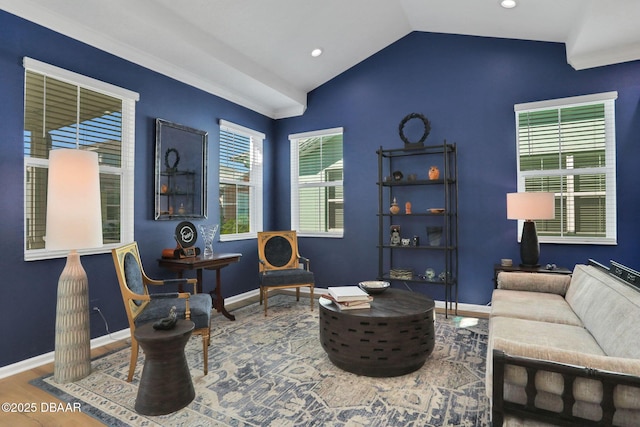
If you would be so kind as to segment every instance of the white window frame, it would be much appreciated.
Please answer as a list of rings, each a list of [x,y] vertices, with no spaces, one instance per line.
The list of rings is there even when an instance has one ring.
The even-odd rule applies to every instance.
[[[117,168],[110,166],[100,165],[99,172],[121,176],[120,211],[120,242],[107,244],[97,248],[82,249],[77,251],[82,255],[107,253],[124,243],[134,241],[134,174],[135,140],[135,104],[139,99],[138,93],[107,83],[26,57],[22,59],[25,72],[31,71],[93,91],[102,93],[122,100],[122,116],[121,167]],[[66,257],[69,254],[67,250],[28,249],[27,240],[27,218],[24,214],[23,240],[24,244],[24,261]],[[48,167],[48,159],[34,158],[24,156],[24,164],[23,189],[24,193],[23,206],[26,213],[28,168],[32,166],[43,167]]]
[[[343,179],[335,181],[318,183],[299,183],[299,140],[303,139],[341,134],[343,135],[343,148],[344,146],[344,131],[343,127],[337,127],[328,129],[299,133],[289,135],[291,164],[290,175],[291,197],[291,229],[297,231],[298,236],[309,237],[343,238],[344,234],[344,226],[341,230],[322,232],[311,232],[300,230],[300,216],[298,190],[303,187],[319,187],[342,186],[343,190],[343,205],[344,203],[344,150],[341,164],[343,173]]]
[[[525,179],[529,177],[554,175],[559,176],[567,175],[569,169],[520,171],[520,152],[518,144],[518,117],[519,113],[553,109],[558,109],[591,104],[603,104],[605,109],[605,166],[579,169],[579,174],[589,174],[604,173],[606,181],[606,193],[605,198],[607,219],[605,237],[567,236],[551,236],[539,235],[538,238],[540,243],[572,244],[586,244],[613,245],[617,244],[616,166],[615,104],[618,95],[616,91],[601,93],[519,104],[514,105],[516,129],[517,184],[518,192],[525,192]],[[520,220],[518,224],[518,236],[521,236],[524,221]],[[571,210],[570,201],[566,209]],[[573,181],[568,177],[569,186]],[[571,216],[571,212],[567,212],[567,216]]]
[[[257,238],[257,232],[263,231],[263,184],[264,180],[263,173],[263,151],[265,134],[243,126],[221,119],[219,121],[220,130],[231,132],[251,138],[251,158],[252,156],[249,183],[243,181],[237,182],[233,180],[223,179],[220,175],[221,167],[219,167],[219,184],[225,184],[249,186],[249,203],[250,231],[245,233],[223,234],[219,232],[219,241],[231,241]]]

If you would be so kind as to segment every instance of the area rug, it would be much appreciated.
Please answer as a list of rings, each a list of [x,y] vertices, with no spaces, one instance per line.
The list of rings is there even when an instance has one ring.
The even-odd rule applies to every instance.
[[[93,360],[91,374],[82,380],[68,384],[56,384],[50,375],[31,382],[66,402],[80,404],[83,411],[109,426],[263,426],[277,427],[298,426],[468,426],[489,426],[489,405],[484,390],[484,376],[488,320],[436,315],[436,349],[422,368],[408,375],[389,378],[370,378],[342,371],[330,362],[319,341],[318,308],[311,312],[307,300],[296,301],[293,296],[277,295],[269,299],[269,315],[265,319],[262,306],[253,304],[234,311],[237,320],[232,322],[221,316],[214,316],[209,354],[209,374],[204,377],[200,336],[191,337],[185,350],[196,393],[194,401],[184,409],[165,416],[141,416],[133,409],[145,356],[140,355],[133,382],[126,382],[131,349],[126,348]]]

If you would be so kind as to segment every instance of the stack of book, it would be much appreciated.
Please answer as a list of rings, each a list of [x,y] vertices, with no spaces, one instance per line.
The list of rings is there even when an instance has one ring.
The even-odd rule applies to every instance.
[[[370,307],[370,302],[374,299],[371,296],[357,286],[340,286],[336,287],[328,287],[328,295],[324,296],[331,300],[340,310],[362,309]]]

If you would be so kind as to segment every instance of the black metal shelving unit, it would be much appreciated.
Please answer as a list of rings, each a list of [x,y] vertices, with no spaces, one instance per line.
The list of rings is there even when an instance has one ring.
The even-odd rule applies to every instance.
[[[458,177],[456,144],[444,141],[443,144],[414,148],[378,149],[378,212],[379,228],[378,251],[378,280],[396,281],[403,282],[410,288],[410,284],[429,286],[444,286],[446,315],[451,311],[457,314],[458,296]],[[410,240],[409,246],[392,244],[390,240],[390,231],[392,226],[399,226],[401,237]],[[427,227],[441,227],[441,238],[438,244],[432,244],[426,231]],[[440,175],[437,179],[430,179],[428,172],[431,165],[439,167]],[[400,213],[392,214],[389,209],[395,197],[400,208]],[[411,213],[406,213],[404,204],[411,201]],[[435,277],[428,277],[426,269],[432,269],[435,273]],[[393,178],[396,171],[402,172],[402,179]],[[417,236],[420,244],[415,245],[413,239]],[[439,208],[443,211],[432,211]]]

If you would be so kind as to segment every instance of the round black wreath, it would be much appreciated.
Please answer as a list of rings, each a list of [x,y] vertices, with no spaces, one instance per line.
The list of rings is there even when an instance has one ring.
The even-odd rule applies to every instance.
[[[164,162],[167,169],[168,170],[176,170],[178,164],[180,160],[180,156],[178,152],[175,148],[171,148],[166,151],[164,158]],[[169,157],[170,153],[175,153],[175,160],[172,166],[169,163]]]
[[[399,125],[399,135],[405,144],[414,145],[422,145],[430,133],[431,127],[429,120],[423,115],[419,113],[411,113],[402,119]],[[417,119],[415,118],[422,120],[424,127],[424,131],[422,137],[416,142],[410,142],[404,134],[404,127],[407,122],[412,119]]]

